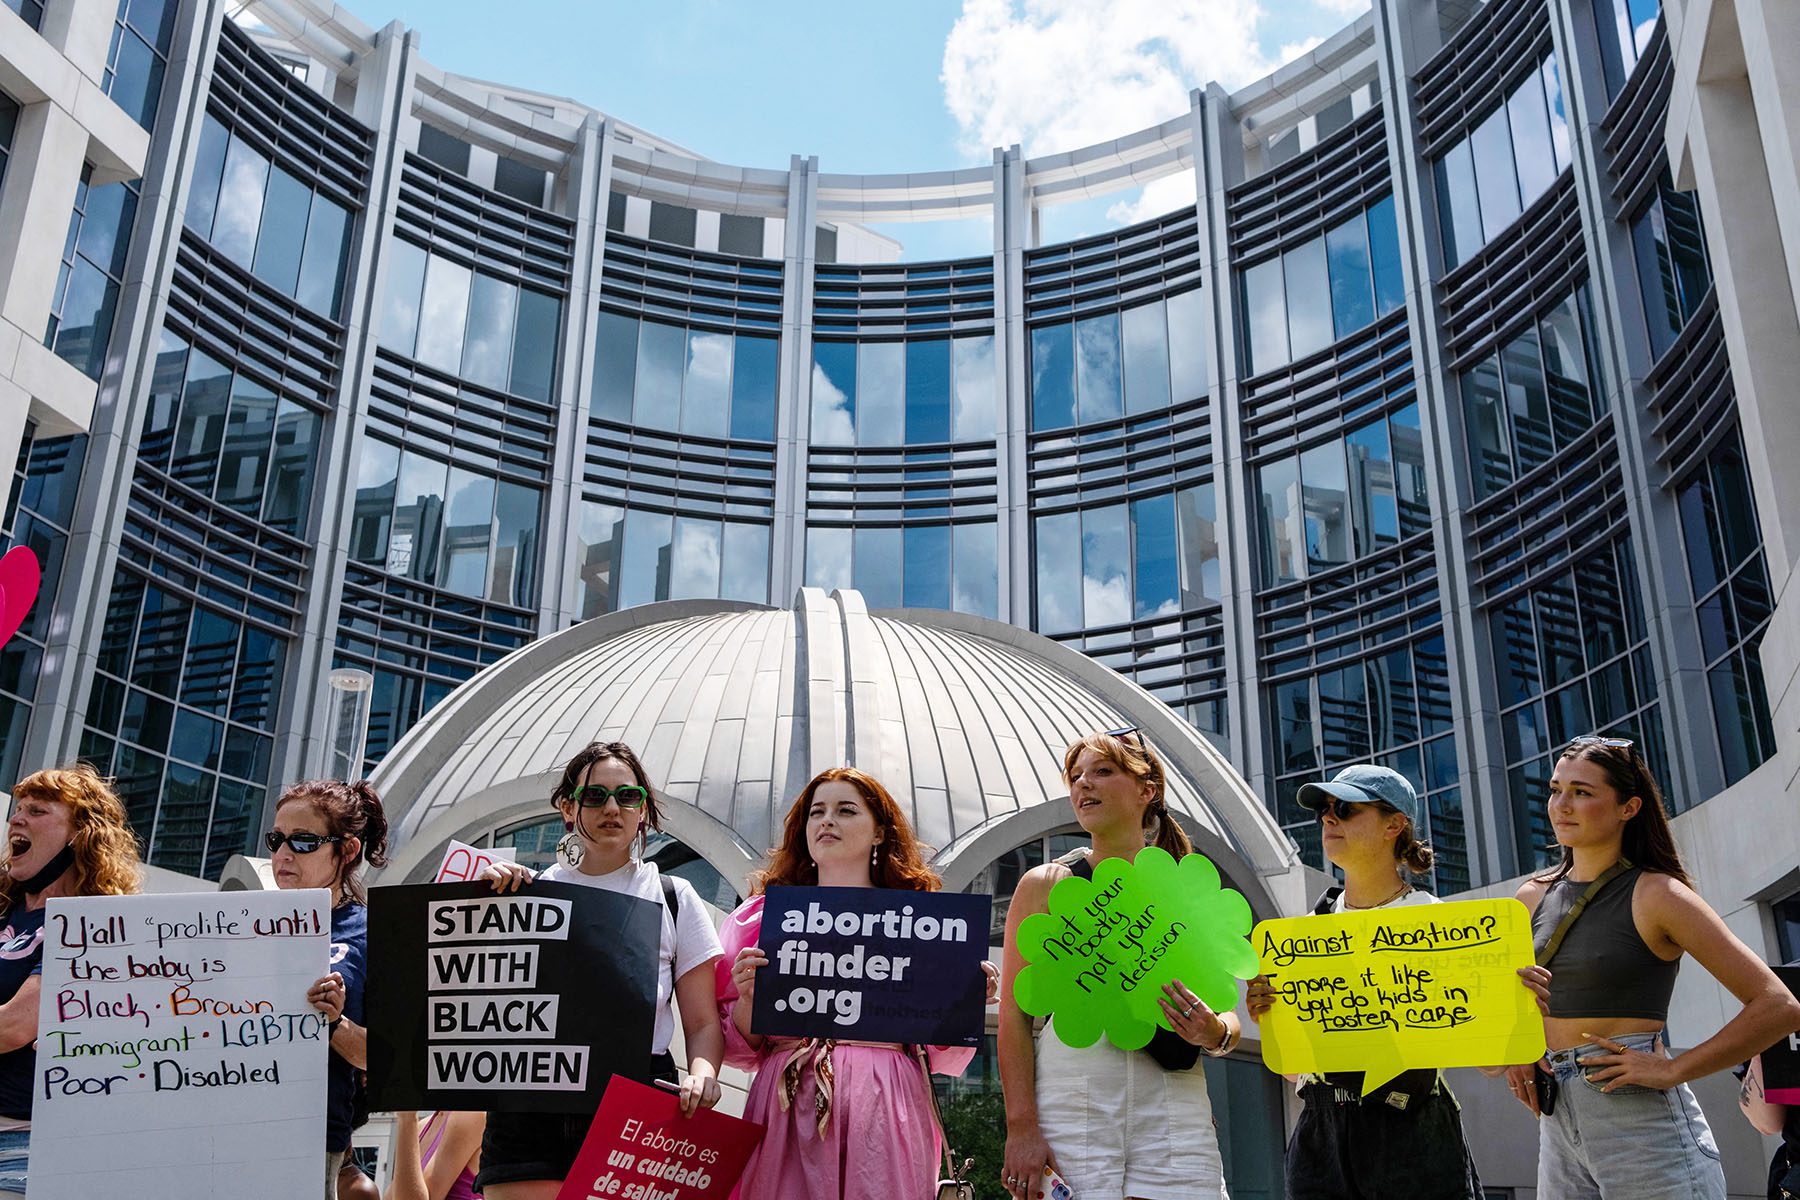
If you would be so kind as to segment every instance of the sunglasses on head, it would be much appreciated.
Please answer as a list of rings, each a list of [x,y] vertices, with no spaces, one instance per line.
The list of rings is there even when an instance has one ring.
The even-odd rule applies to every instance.
[[[339,843],[345,839],[339,835],[327,835],[301,831],[290,833],[284,833],[280,831],[268,831],[263,838],[270,854],[277,852],[285,844],[296,854],[305,855],[313,853],[328,843]]]
[[[1599,746],[1620,749],[1631,749],[1635,743],[1630,739],[1606,737],[1595,735],[1583,735],[1570,739],[1569,747],[1592,746]]]
[[[613,788],[597,785],[586,785],[577,787],[571,796],[578,807],[598,809],[604,807],[609,799],[615,800],[621,810],[635,810],[644,807],[648,799],[648,790],[639,784],[623,784]]]

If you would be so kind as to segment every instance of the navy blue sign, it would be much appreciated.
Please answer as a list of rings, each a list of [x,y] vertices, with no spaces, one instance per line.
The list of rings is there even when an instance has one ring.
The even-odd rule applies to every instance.
[[[1787,1036],[1762,1053],[1764,1090],[1800,1093],[1800,1031]],[[1775,967],[1774,972],[1796,997],[1800,997],[1800,967]],[[1791,1104],[1797,1103],[1795,1098],[1782,1099],[1771,1095],[1770,1099]]]
[[[766,896],[759,941],[770,962],[757,973],[751,1028],[756,1034],[949,1046],[978,1046],[984,1030],[986,978],[980,964],[987,956],[991,897],[875,888],[771,887]]]

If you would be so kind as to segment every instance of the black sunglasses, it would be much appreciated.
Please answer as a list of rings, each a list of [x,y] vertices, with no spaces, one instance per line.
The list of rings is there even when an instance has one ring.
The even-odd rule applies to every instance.
[[[1328,815],[1341,822],[1351,819],[1360,811],[1372,809],[1378,812],[1395,812],[1399,811],[1379,801],[1369,802],[1349,802],[1332,796],[1314,810],[1321,820]]]
[[[1142,740],[1140,726],[1131,726],[1103,731],[1102,735],[1121,739],[1134,734],[1139,735],[1140,743]]]
[[[285,842],[295,854],[305,855],[313,853],[326,844],[343,842],[344,838],[339,835],[326,835],[302,831],[290,833],[284,833],[280,831],[270,831],[264,834],[264,842],[271,854],[279,851]]]
[[[1572,738],[1569,743],[1569,747],[1588,746],[1598,745],[1609,748],[1624,749],[1631,749],[1635,743],[1629,739],[1605,737],[1594,735],[1583,735]]]
[[[609,799],[615,800],[620,810],[635,810],[644,807],[648,799],[648,790],[639,784],[623,784],[613,789],[598,785],[586,785],[577,787],[571,795],[578,807],[596,809],[603,808]]]

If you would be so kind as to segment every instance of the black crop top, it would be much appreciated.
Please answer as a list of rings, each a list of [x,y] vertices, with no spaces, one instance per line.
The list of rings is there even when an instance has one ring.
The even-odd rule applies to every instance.
[[[1642,868],[1632,867],[1607,884],[1572,925],[1549,968],[1551,975],[1549,1013],[1552,1018],[1617,1017],[1666,1021],[1681,960],[1667,961],[1655,954],[1637,931],[1632,916],[1633,896]],[[1534,945],[1540,953],[1563,918],[1589,885],[1562,877],[1550,885],[1532,917]]]

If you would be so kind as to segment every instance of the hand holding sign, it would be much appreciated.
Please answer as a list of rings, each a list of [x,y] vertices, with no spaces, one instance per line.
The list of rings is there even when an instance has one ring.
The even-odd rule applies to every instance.
[[[1271,1070],[1282,1074],[1363,1071],[1365,1093],[1410,1068],[1501,1065],[1535,1061],[1545,1050],[1543,1019],[1533,995],[1520,981],[1518,970],[1534,962],[1529,914],[1517,900],[1503,898],[1263,921],[1252,934],[1268,986],[1251,999],[1254,1012],[1273,997],[1261,1022],[1264,1061]]]
[[[1057,883],[1049,894],[1049,912],[1030,915],[1019,925],[1018,946],[1028,965],[1017,975],[1014,992],[1023,1011],[1040,1016],[1054,1012],[1056,1034],[1068,1045],[1085,1048],[1103,1035],[1115,1046],[1130,1051],[1148,1045],[1156,1025],[1171,1026],[1159,1003],[1165,984],[1178,980],[1215,1012],[1233,1009],[1237,1000],[1236,981],[1256,974],[1256,954],[1244,939],[1251,926],[1250,906],[1238,892],[1222,887],[1216,867],[1201,854],[1189,854],[1178,863],[1166,851],[1149,846],[1131,863],[1115,858],[1099,863],[1091,880],[1071,876]]]

